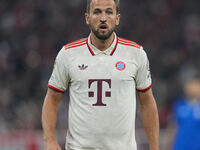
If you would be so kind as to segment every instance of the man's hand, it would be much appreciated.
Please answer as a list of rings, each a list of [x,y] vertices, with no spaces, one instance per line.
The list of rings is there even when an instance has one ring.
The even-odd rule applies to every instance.
[[[53,140],[51,141],[45,142],[45,149],[43,150],[61,150],[61,148],[57,142],[58,141]]]

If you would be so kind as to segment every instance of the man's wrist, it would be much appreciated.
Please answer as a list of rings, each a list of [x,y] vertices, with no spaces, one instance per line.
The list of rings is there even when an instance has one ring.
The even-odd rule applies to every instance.
[[[149,148],[151,149],[149,150],[159,150],[159,146],[153,146]]]
[[[47,142],[56,141],[55,137],[53,136],[44,136],[43,140],[44,138],[44,142]]]

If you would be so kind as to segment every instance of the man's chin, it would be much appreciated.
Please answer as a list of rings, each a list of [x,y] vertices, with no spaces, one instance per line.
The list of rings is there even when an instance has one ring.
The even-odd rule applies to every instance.
[[[100,35],[96,36],[96,37],[101,40],[105,40],[109,38],[109,36],[107,35]]]
[[[106,40],[111,36],[113,32],[105,33],[107,32],[102,32],[100,33],[94,33],[97,38],[101,40]]]

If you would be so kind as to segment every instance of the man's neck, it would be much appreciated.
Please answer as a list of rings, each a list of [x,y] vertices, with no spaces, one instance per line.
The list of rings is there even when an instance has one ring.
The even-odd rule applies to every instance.
[[[90,38],[92,45],[93,45],[100,50],[103,51],[110,47],[114,40],[115,34],[114,36],[114,32],[108,39],[104,40],[101,40],[96,37],[92,32],[91,35],[91,40]]]

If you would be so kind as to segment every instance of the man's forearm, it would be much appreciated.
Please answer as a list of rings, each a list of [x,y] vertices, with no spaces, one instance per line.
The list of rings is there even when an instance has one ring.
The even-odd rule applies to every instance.
[[[57,113],[59,100],[61,96],[57,96],[57,97],[55,96],[57,98],[54,98],[54,95],[52,97],[52,92],[54,91],[48,91],[46,96],[45,99],[42,110],[42,124],[44,136],[44,140],[46,141],[55,140],[55,129],[57,118]]]
[[[53,103],[48,100],[45,100],[43,107],[42,114],[42,125],[44,134],[44,138],[45,142],[47,140],[55,139],[55,134],[54,136],[56,122],[57,120],[57,110],[53,104]],[[49,111],[50,110],[52,111]]]
[[[150,147],[150,150],[159,150],[159,121],[157,107],[154,99],[149,101],[147,100],[145,105],[141,105],[142,118],[144,127],[147,135]]]

